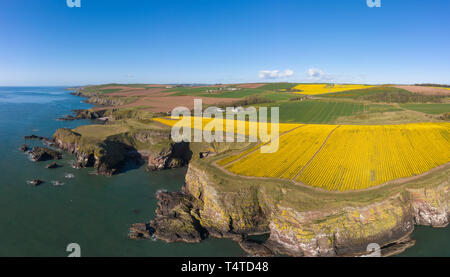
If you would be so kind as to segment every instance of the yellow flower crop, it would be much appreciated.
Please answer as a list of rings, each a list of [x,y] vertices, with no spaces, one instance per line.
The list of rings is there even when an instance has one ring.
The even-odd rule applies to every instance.
[[[374,86],[360,85],[355,85],[351,84],[347,85],[343,85],[323,84],[300,84],[302,85],[298,85],[293,88],[294,90],[298,90],[300,91],[296,93],[308,95],[314,95],[330,93],[353,90],[370,88]]]
[[[294,180],[312,186],[335,191],[343,191],[365,189],[398,179],[418,175],[444,164],[450,162],[450,124],[444,123],[420,123],[416,124],[368,126],[356,126],[306,125],[280,137],[280,147],[277,153],[266,154],[255,151],[247,155],[236,156],[235,160],[229,156],[225,162],[219,162],[227,169],[234,173],[246,176],[281,178]]]
[[[236,174],[247,176],[279,178],[293,180],[311,186],[333,191],[344,191],[366,189],[394,180],[419,175],[439,166],[450,162],[450,123],[424,123],[393,125],[372,125],[364,126],[352,125],[286,124],[282,123],[280,127],[279,148],[276,153],[263,153],[257,151],[262,144],[256,146],[236,155],[230,156],[218,161],[219,165]],[[162,123],[172,126],[178,121],[167,119],[153,119]],[[203,126],[208,123],[212,119],[203,119]],[[248,121],[245,130],[248,132]]]

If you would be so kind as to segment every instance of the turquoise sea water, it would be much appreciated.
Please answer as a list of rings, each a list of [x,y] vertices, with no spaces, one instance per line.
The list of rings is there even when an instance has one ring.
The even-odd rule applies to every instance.
[[[155,192],[160,189],[176,191],[183,185],[186,168],[150,173],[146,172],[144,168],[131,168],[125,173],[110,177],[92,175],[92,169],[74,169],[69,165],[74,156],[65,154],[63,160],[58,162],[64,167],[50,170],[45,168],[46,162],[33,163],[18,148],[25,142],[23,136],[33,134],[50,137],[56,129],[64,127],[72,128],[84,124],[89,124],[89,121],[58,121],[54,119],[70,113],[72,109],[89,108],[82,98],[70,95],[62,87],[47,87],[23,88],[0,87],[0,190],[0,256],[67,256],[66,248],[69,243],[79,243],[82,256],[246,256],[235,242],[228,240],[210,239],[198,244],[175,243],[169,244],[159,241],[146,240],[136,241],[127,239],[128,228],[132,223],[148,221],[153,217],[156,206]],[[418,241],[416,246],[405,252],[403,256],[450,256],[449,228],[441,229],[424,228],[419,228],[414,234]],[[25,182],[36,178],[42,179],[46,182],[37,188]],[[53,185],[51,181],[59,181],[65,183],[60,186]],[[74,174],[74,179],[66,179],[65,174]],[[31,145],[41,143],[26,141]]]

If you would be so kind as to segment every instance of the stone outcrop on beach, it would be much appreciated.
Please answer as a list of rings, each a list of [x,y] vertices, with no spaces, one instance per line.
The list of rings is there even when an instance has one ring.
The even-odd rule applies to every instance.
[[[46,161],[50,160],[61,159],[63,155],[59,152],[45,147],[35,147],[30,151],[29,152],[30,156],[33,161]]]

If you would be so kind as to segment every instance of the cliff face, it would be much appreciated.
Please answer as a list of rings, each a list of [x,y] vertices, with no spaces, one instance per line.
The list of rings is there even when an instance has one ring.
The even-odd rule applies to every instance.
[[[424,188],[404,188],[394,193],[367,203],[357,204],[343,201],[338,208],[329,209],[325,206],[312,209],[298,208],[283,199],[289,197],[288,191],[276,196],[264,185],[234,186],[220,183],[220,179],[213,173],[208,173],[201,167],[190,164],[186,178],[186,183],[183,189],[186,199],[190,199],[191,207],[187,213],[195,217],[196,222],[212,236],[236,238],[242,245],[247,242],[246,235],[269,233],[269,239],[264,243],[257,246],[264,252],[252,252],[251,254],[267,254],[267,248],[271,252],[294,256],[336,256],[361,255],[367,252],[367,247],[371,242],[381,245],[383,256],[400,252],[414,243],[408,238],[416,224],[440,227],[447,225],[449,221],[450,201],[448,180],[442,180],[439,184]],[[173,218],[164,224],[164,234],[176,233],[176,228],[172,229],[167,226],[190,225],[184,218]],[[150,225],[157,230],[162,224]],[[153,222],[158,221],[159,214]]]
[[[248,234],[265,233],[269,231],[269,221],[259,201],[258,192],[258,187],[247,187],[233,191],[223,191],[212,185],[214,182],[210,175],[204,171],[194,166],[190,165],[186,177],[186,182],[184,191],[198,200],[199,206],[199,222],[205,228],[214,236],[221,237],[233,234]]]
[[[149,171],[185,166],[190,158],[189,144],[184,143],[171,143],[168,135],[164,132],[150,131],[144,131],[132,133],[126,133],[112,136],[99,140],[94,140],[90,138],[86,138],[79,134],[69,129],[58,129],[54,135],[55,145],[65,151],[76,155],[77,160],[73,165],[81,168],[90,167],[94,167],[98,174],[109,176],[118,173],[128,160],[140,161],[144,160],[148,161],[147,167]],[[139,152],[134,148],[140,146],[149,148],[149,150]]]
[[[366,252],[367,245],[374,243],[384,246],[393,243],[406,236],[413,230],[413,215],[409,201],[402,196],[395,196],[386,200],[363,207],[347,207],[331,212],[312,211],[306,212],[298,212],[286,207],[276,207],[271,215],[270,236],[268,243],[280,253],[297,256],[340,256]]]
[[[104,141],[93,143],[88,143],[83,140],[80,134],[78,134],[68,129],[58,129],[54,135],[55,145],[65,151],[76,155],[77,160],[74,164],[75,167],[85,168],[86,167],[93,167],[97,170],[97,174],[102,175],[110,176],[118,172],[124,164],[132,148],[122,143],[115,141]]]

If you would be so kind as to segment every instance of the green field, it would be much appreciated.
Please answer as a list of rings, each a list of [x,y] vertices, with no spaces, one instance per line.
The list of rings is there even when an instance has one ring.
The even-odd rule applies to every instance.
[[[334,98],[348,98],[355,99],[371,97],[382,95],[397,95],[399,94],[412,95],[414,94],[405,90],[393,87],[387,86],[377,86],[372,88],[353,90],[339,92],[320,95],[321,97]]]
[[[393,111],[399,110],[399,109],[389,105],[356,103],[352,102],[342,102],[309,100],[307,101],[294,101],[274,103],[264,106],[273,107],[279,107],[280,117],[280,122],[289,123],[289,122],[308,123],[322,123],[320,124],[333,123],[338,117],[345,116],[349,116],[358,114],[369,113]]]
[[[276,98],[278,95],[275,94],[284,95],[273,100],[285,100],[293,97],[293,94],[291,97],[287,98],[288,93],[279,92],[279,90],[285,89],[289,89],[295,86],[295,83],[274,83],[272,84],[268,84],[258,88],[243,88],[239,90],[235,91],[212,92],[207,92],[207,90],[216,90],[218,87],[206,87],[208,86],[198,88],[186,87],[175,88],[167,90],[166,92],[176,92],[172,95],[187,96],[185,95],[192,96],[215,97],[218,98],[242,98],[247,96],[254,95],[270,94],[272,98]]]
[[[337,99],[343,99],[348,98],[352,99],[359,100],[383,103],[441,103],[445,96],[427,95],[416,94],[403,89],[393,87],[389,86],[378,86],[373,88],[346,91],[334,93],[324,94],[320,95],[320,97],[332,98]]]
[[[443,104],[401,104],[400,106],[405,109],[421,112],[429,114],[440,114],[448,112],[450,112],[450,104],[446,104],[442,103]]]

